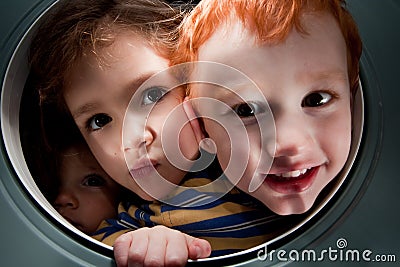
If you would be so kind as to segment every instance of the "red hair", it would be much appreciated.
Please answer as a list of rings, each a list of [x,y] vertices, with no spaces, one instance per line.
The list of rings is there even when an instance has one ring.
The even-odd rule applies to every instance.
[[[358,86],[359,62],[362,49],[362,45],[357,26],[349,12],[346,9],[344,0],[202,0],[184,20],[180,28],[180,39],[177,52],[174,63],[181,63],[189,61],[196,61],[200,46],[208,40],[222,23],[227,22],[234,16],[238,18],[243,24],[248,29],[256,35],[257,42],[263,44],[267,43],[272,44],[276,44],[284,40],[293,28],[304,34],[308,33],[302,24],[301,19],[304,13],[328,12],[333,15],[336,20],[346,42],[349,79],[352,90]]]

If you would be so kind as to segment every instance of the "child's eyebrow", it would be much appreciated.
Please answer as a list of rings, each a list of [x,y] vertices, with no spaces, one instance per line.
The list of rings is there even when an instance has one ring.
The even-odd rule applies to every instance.
[[[238,95],[234,92],[236,91],[228,90],[217,90],[215,93],[214,97],[219,100],[225,102],[229,100],[231,100],[235,98],[238,98]]]
[[[134,92],[147,80],[156,73],[152,72],[148,72],[136,77],[130,82],[125,85],[122,90],[125,91]],[[98,107],[98,105],[96,101],[92,101],[94,102],[89,102],[84,104],[79,107],[74,111],[71,113],[73,118],[76,120],[85,114],[90,113]]]
[[[251,92],[254,90],[259,90],[259,89],[255,84],[246,82],[241,82],[233,85],[229,86],[229,88],[221,87],[214,91],[214,97],[219,100],[224,102],[229,101],[241,99],[241,95],[242,96],[250,91]]]
[[[326,71],[321,71],[313,72],[305,71],[300,73],[296,75],[296,80],[300,81],[305,83],[311,81],[334,80],[339,81],[347,81],[348,79],[347,71],[337,70],[330,70]]]
[[[96,109],[97,106],[96,103],[92,102],[88,103],[85,103],[85,104],[81,106],[72,113],[72,117],[76,120],[77,119],[83,115],[87,113],[91,113],[91,111]]]

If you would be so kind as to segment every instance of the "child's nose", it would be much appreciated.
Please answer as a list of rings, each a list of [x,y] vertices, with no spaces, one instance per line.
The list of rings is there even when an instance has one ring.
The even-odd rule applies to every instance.
[[[144,145],[148,146],[152,144],[156,135],[152,128],[150,126],[146,126],[145,129],[143,136],[143,139]]]
[[[285,157],[295,156],[303,153],[311,147],[312,139],[310,132],[309,126],[306,121],[301,114],[299,115],[287,114],[275,118],[276,134],[275,153],[273,154],[275,158],[280,157]]]
[[[145,149],[150,145],[151,145],[155,138],[155,134],[149,122],[148,116],[134,110],[126,113],[123,126],[123,147],[125,152],[131,151],[130,153],[134,152],[136,153],[143,154]]]
[[[154,132],[151,127],[147,126],[146,125],[142,131],[133,131],[129,133],[124,133],[124,151],[126,152],[130,150],[135,150],[139,151],[140,154],[146,151],[142,151],[149,147],[153,142],[156,136]]]
[[[54,203],[54,206],[57,211],[62,214],[65,210],[66,209],[75,209],[79,207],[79,202],[77,198],[71,193],[65,190],[63,190],[58,194],[56,199]]]

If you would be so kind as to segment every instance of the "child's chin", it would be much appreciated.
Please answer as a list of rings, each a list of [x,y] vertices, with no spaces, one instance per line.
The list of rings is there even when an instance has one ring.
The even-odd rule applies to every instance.
[[[268,205],[268,203],[264,203],[271,211],[279,215],[285,216],[287,215],[302,214],[306,212],[311,209],[312,205],[313,207],[314,200],[302,199],[297,199],[299,198],[295,199],[292,199],[280,201],[281,202],[277,205]]]

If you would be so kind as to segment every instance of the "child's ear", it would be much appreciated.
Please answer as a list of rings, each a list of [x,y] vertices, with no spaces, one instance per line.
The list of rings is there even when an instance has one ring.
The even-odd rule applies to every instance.
[[[191,102],[188,97],[185,97],[185,98],[182,104],[187,117],[194,133],[198,144],[199,143],[200,143],[202,139],[206,138],[205,137],[205,135],[202,130],[199,123],[199,119],[197,117],[195,113],[192,105]]]

